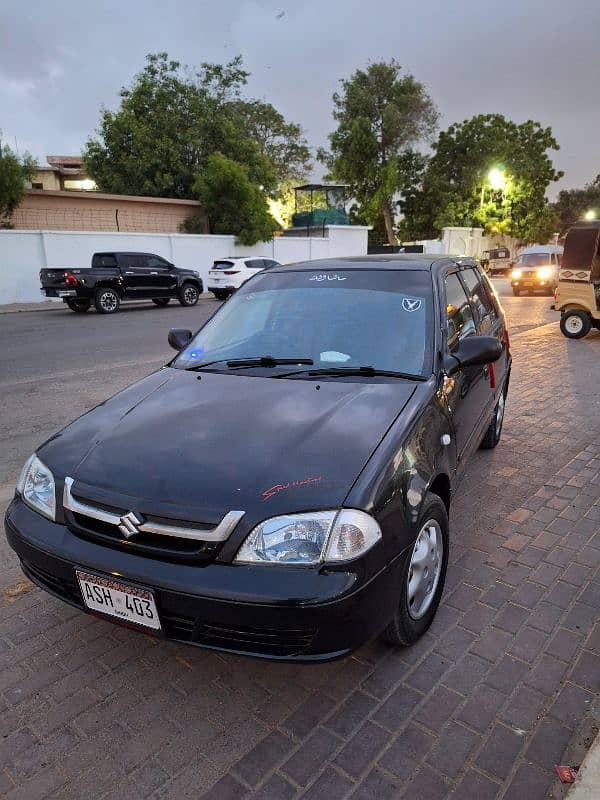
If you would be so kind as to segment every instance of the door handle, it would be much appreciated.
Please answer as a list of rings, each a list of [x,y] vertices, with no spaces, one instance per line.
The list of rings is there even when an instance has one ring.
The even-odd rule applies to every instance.
[[[134,273],[131,271],[127,271],[123,274],[129,275],[133,275]]]
[[[157,275],[158,273],[154,271],[155,272],[150,272],[151,275]]]

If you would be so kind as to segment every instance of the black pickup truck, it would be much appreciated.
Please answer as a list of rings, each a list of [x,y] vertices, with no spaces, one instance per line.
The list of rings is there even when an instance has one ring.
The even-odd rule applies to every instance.
[[[182,306],[195,306],[204,288],[198,272],[191,270],[178,268],[163,258],[154,254],[133,252],[100,252],[93,255],[91,268],[48,268],[40,270],[41,292],[48,297],[60,297],[74,312],[87,312],[93,303],[99,313],[108,314],[117,312],[122,301],[148,299],[158,306],[166,306],[172,298],[177,298]]]

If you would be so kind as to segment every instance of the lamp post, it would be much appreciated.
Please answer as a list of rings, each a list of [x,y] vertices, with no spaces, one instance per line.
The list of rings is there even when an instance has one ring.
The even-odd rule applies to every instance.
[[[498,167],[492,167],[487,174],[487,183],[489,184],[489,188],[493,191],[501,191],[503,194],[506,187],[506,176],[504,170]],[[484,203],[486,183],[484,182],[482,185],[480,203],[480,208],[483,208]]]
[[[584,216],[584,220],[590,222],[595,220],[597,215],[596,216],[596,212],[594,209],[590,209],[585,212]]]

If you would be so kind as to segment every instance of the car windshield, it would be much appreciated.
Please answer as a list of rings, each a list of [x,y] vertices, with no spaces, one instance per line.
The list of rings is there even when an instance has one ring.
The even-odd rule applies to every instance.
[[[550,253],[539,253],[535,253],[523,254],[518,257],[515,263],[521,266],[531,266],[533,267],[550,265],[551,261]]]
[[[173,366],[182,369],[198,368],[205,364],[222,361],[213,368],[228,369],[226,361],[267,357],[274,359],[302,359],[314,362],[304,370],[367,366],[375,369],[421,376],[431,375],[433,315],[431,273],[424,271],[362,269],[321,271],[311,270],[260,273],[248,282],[221,307],[173,362]],[[290,363],[268,370],[269,374],[290,370]]]

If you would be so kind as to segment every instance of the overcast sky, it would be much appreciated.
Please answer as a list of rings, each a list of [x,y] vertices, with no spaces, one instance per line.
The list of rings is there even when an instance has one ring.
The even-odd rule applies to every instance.
[[[566,173],[559,187],[576,187],[600,174],[600,4],[597,0],[501,0],[423,0],[407,3],[390,0],[257,0],[81,0],[0,0],[0,128],[8,144],[31,152],[43,163],[46,154],[77,154],[98,123],[100,106],[116,107],[119,89],[143,66],[145,53],[166,50],[170,57],[192,65],[205,61],[224,61],[241,52],[251,76],[247,94],[271,101],[286,117],[303,125],[311,146],[323,145],[332,126],[331,97],[339,79],[372,60],[395,58],[427,86],[441,113],[441,126],[481,113],[499,112],[519,122],[531,118],[551,126],[561,147],[554,164]]]

